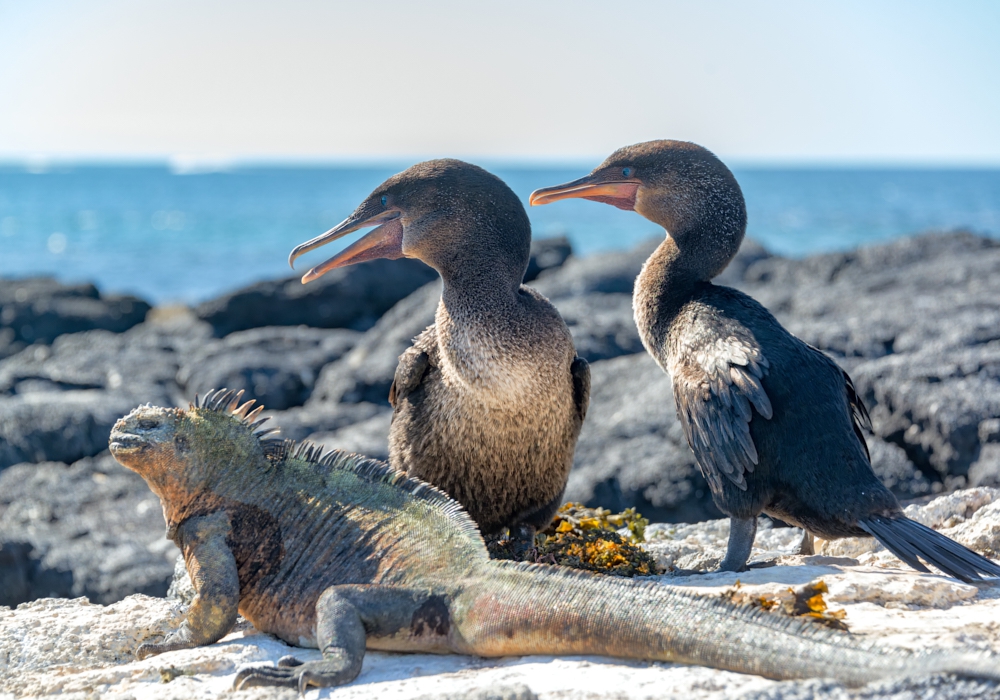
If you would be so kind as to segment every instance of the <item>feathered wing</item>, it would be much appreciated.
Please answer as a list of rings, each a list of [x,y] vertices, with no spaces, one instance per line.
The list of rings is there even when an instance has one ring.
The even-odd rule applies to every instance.
[[[772,417],[772,406],[761,381],[768,371],[769,363],[752,334],[746,331],[720,338],[699,337],[686,344],[671,368],[675,404],[687,441],[694,452],[698,466],[714,491],[722,488],[723,479],[727,479],[743,490],[747,489],[746,474],[753,472],[759,458],[749,428],[755,410],[764,420]]]
[[[388,397],[389,401],[393,408],[397,408],[398,402],[404,399],[420,386],[430,366],[430,359],[427,353],[420,350],[415,347],[410,347],[400,356]]]
[[[842,370],[848,401],[851,411],[853,429],[870,462],[871,458],[865,438],[865,432],[872,432],[872,425],[870,416],[866,407],[861,397],[858,393],[851,378],[846,371]]]
[[[576,357],[571,366],[571,374],[573,382],[573,393],[574,403],[580,423],[584,421],[589,407],[591,384],[591,376],[589,364],[584,358]]]

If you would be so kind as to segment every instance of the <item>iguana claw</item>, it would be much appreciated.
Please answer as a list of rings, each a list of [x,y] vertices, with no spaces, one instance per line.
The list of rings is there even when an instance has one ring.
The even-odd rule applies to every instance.
[[[327,687],[343,685],[354,679],[358,674],[343,669],[340,663],[323,660],[319,661],[302,662],[291,656],[286,656],[280,659],[277,666],[258,666],[246,667],[237,673],[233,686],[235,691],[260,686],[271,686],[297,688],[302,695],[311,687]]]

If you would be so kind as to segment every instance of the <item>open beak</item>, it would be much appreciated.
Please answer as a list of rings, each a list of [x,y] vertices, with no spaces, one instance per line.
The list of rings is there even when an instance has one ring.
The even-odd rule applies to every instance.
[[[621,209],[634,210],[636,195],[640,182],[636,180],[624,180],[602,181],[601,176],[592,174],[565,184],[536,190],[530,195],[529,202],[531,206],[542,205],[569,198],[581,198],[613,205]]]
[[[403,227],[399,210],[389,209],[367,217],[363,211],[356,212],[339,224],[323,234],[294,248],[289,257],[289,265],[294,267],[294,261],[303,254],[340,238],[359,229],[378,226],[373,230],[332,258],[309,270],[302,278],[302,283],[313,281],[332,269],[378,258],[395,259],[402,257]]]

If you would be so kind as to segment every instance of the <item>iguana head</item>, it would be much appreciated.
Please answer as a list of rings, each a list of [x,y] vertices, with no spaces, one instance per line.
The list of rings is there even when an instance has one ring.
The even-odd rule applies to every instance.
[[[266,464],[264,432],[254,432],[266,419],[253,422],[263,407],[250,411],[255,401],[238,404],[243,392],[219,390],[192,404],[187,409],[155,407],[148,404],[135,409],[116,423],[112,430],[109,441],[112,454],[118,462],[141,475],[160,498],[166,502],[198,492],[226,478],[244,479],[249,469]]]

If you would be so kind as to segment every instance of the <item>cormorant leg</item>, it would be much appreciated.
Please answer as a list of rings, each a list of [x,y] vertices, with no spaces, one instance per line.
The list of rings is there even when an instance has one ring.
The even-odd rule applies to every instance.
[[[756,517],[744,518],[730,517],[730,523],[731,527],[726,555],[719,567],[719,571],[744,571],[752,549],[757,527]]]
[[[797,554],[802,555],[815,555],[814,540],[813,535],[807,530],[803,530],[803,535]]]
[[[322,595],[316,605],[316,638],[323,655],[322,661],[297,662],[293,657],[283,657],[278,667],[248,667],[239,671],[234,682],[234,689],[239,690],[255,686],[278,686],[296,688],[303,694],[310,686],[325,687],[343,685],[355,679],[361,670],[365,651],[366,632],[357,608],[335,587],[330,587]]]
[[[510,529],[510,536],[511,548],[515,561],[525,561],[534,546],[536,530],[535,526],[525,523],[521,523]]]

